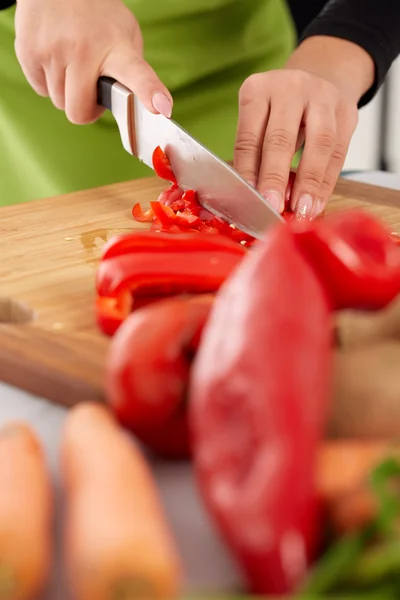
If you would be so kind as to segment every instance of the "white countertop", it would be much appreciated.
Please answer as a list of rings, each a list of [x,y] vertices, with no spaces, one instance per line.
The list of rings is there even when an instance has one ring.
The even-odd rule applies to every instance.
[[[226,590],[239,581],[238,576],[228,554],[213,531],[197,495],[189,464],[157,463],[154,467],[157,483],[185,566],[188,589],[193,590],[206,587],[216,592]],[[53,475],[55,488],[59,488],[58,469],[58,457],[59,437],[65,416],[66,410],[16,388],[0,383],[0,425],[12,419],[24,419],[31,424],[40,437],[46,449],[51,470]],[[388,187],[400,190],[400,175],[396,175],[379,172],[352,174],[346,177],[351,179]],[[46,600],[67,600],[67,596],[62,590],[62,582],[60,569],[59,552],[57,551],[53,579]],[[60,532],[56,531],[56,548],[60,547]],[[61,525],[60,517],[57,526]]]

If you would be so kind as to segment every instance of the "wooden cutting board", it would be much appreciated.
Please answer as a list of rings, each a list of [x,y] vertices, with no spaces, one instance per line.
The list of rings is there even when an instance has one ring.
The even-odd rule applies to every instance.
[[[100,188],[0,209],[0,231],[2,251],[0,269],[0,380],[11,384],[58,403],[70,406],[83,399],[102,400],[104,363],[109,340],[98,331],[94,319],[94,280],[96,267],[104,242],[116,234],[144,227],[132,220],[131,211],[134,202],[146,203],[157,198],[165,184],[154,177]],[[329,207],[330,212],[353,207],[363,207],[387,221],[395,232],[400,232],[400,192],[353,182],[340,181]]]

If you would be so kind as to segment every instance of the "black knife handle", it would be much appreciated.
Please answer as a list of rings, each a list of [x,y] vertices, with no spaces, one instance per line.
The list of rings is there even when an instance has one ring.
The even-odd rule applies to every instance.
[[[97,86],[97,92],[98,104],[111,111],[112,111],[112,88],[116,81],[115,79],[107,76],[103,76],[99,78]]]
[[[7,9],[16,4],[16,1],[14,0],[0,0],[0,11],[3,10]]]

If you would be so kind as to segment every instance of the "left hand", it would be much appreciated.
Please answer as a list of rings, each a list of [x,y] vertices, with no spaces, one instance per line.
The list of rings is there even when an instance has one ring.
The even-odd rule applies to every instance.
[[[235,169],[254,186],[279,213],[284,210],[285,192],[292,160],[298,149],[305,143],[291,197],[291,207],[300,217],[311,218],[322,212],[341,172],[352,136],[358,121],[358,101],[374,82],[374,65],[371,57],[360,46],[344,40],[319,36],[307,39],[295,51],[284,69],[251,75],[243,84],[239,96],[239,119],[234,158]]]
[[[351,138],[356,127],[358,118],[357,103],[348,101],[331,82],[301,70],[280,70],[252,75],[246,80],[241,88],[239,100],[239,120],[235,151],[235,167],[241,175],[254,185],[272,206],[281,213],[284,208],[284,196],[292,160],[295,153],[305,143],[292,194],[291,208],[304,218],[311,218],[322,212],[341,172]]]

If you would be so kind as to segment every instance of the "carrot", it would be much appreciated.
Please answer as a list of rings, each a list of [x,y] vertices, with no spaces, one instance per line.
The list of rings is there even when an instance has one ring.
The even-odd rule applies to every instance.
[[[50,573],[51,563],[52,523],[52,494],[50,478],[46,466],[45,456],[39,441],[27,424],[14,422],[0,428],[0,599],[5,600],[30,600],[39,596],[44,588]]]
[[[327,518],[333,529],[336,533],[341,534],[358,529],[367,523],[376,515],[376,502],[373,494],[368,484],[368,477],[378,463],[390,456],[396,455],[400,456],[399,449],[389,442],[377,441],[364,441],[350,439],[325,442],[320,451],[317,468],[317,487],[326,512]]]
[[[177,554],[165,520],[152,475],[139,448],[117,424],[108,409],[93,403],[83,403],[72,409],[67,417],[61,447],[61,460],[67,503],[65,530],[65,556],[67,576],[74,600],[118,600],[172,598],[178,597],[181,570]]]

